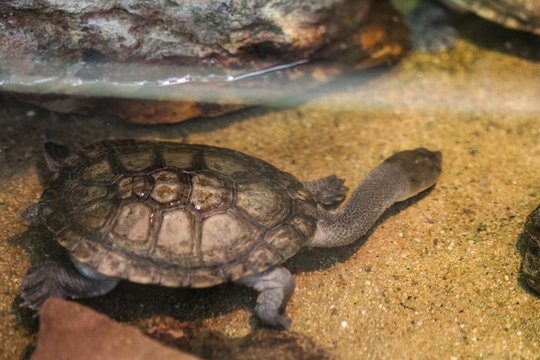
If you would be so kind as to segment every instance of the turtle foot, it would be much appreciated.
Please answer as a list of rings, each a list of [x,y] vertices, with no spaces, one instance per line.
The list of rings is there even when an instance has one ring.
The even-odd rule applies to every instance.
[[[304,183],[304,185],[312,194],[318,203],[326,207],[340,204],[344,199],[348,190],[348,189],[344,184],[344,180],[339,178],[334,174],[333,174],[324,178],[309,182]]]
[[[111,290],[119,282],[115,279],[95,279],[84,276],[70,263],[53,262],[36,266],[29,269],[26,273],[21,284],[21,290],[24,301],[23,305],[35,310],[39,310],[45,301],[51,297],[64,299],[69,297],[76,298],[95,296],[103,294]]]
[[[282,309],[284,308],[294,292],[295,282],[290,272],[282,266],[275,266],[261,273],[250,276],[240,280],[238,282],[244,285],[251,287],[259,292],[255,309],[256,314],[262,322],[266,325],[288,329],[290,328],[291,322],[290,318],[280,314]]]
[[[255,308],[255,312],[264,325],[289,330],[291,326],[291,319],[288,317],[283,315],[279,315],[278,311],[272,306],[267,306],[263,304],[258,304]]]

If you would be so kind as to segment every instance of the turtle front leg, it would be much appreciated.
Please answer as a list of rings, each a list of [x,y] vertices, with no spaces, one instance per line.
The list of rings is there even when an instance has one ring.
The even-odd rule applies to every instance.
[[[270,268],[261,273],[249,276],[237,281],[237,282],[252,288],[259,292],[255,312],[262,322],[268,325],[276,326],[280,326],[288,330],[291,325],[291,321],[289,317],[280,314],[291,297],[294,291],[295,285],[294,279],[290,272],[285,268],[279,265]]]
[[[35,310],[39,310],[45,301],[50,297],[61,298],[79,298],[97,296],[105,294],[114,288],[118,282],[117,279],[105,277],[96,273],[88,273],[87,276],[78,271],[72,263],[64,262],[52,262],[36,266],[29,269],[26,273],[22,281],[21,286],[22,296],[24,300],[23,305]]]
[[[345,199],[348,189],[344,184],[344,180],[339,178],[334,174],[314,181],[306,182],[303,184],[312,194],[316,202],[326,207],[338,205]]]

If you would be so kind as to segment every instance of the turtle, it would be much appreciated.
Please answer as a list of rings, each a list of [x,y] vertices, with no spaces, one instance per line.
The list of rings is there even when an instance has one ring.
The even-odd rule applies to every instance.
[[[443,51],[449,49],[455,41],[456,31],[450,24],[453,12],[466,13],[473,13],[487,20],[494,22],[511,29],[524,31],[540,35],[540,2],[535,0],[423,0],[420,5],[414,8],[408,16],[412,29],[411,41],[414,47],[423,51]]]
[[[294,278],[282,264],[304,247],[333,247],[349,244],[361,237],[390,205],[415,195],[434,185],[441,171],[442,156],[440,152],[419,148],[396,153],[372,170],[354,191],[349,201],[342,207],[331,213],[328,208],[341,202],[348,190],[343,181],[334,174],[318,180],[303,183],[289,173],[279,170],[267,162],[234,150],[212,146],[149,140],[117,139],[91,143],[74,152],[64,145],[49,142],[44,145],[44,157],[52,175],[38,203],[29,206],[21,216],[26,220],[44,223],[70,255],[72,262],[50,262],[32,267],[25,274],[21,284],[23,305],[38,310],[48,297],[79,298],[103,295],[113,289],[120,280],[173,287],[204,288],[231,281],[251,287],[258,292],[255,313],[264,325],[289,328],[292,321],[282,311],[296,288]]]

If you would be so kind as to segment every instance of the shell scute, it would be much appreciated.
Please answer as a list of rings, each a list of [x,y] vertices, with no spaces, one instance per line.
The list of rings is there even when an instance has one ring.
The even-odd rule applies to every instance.
[[[278,263],[282,260],[272,251],[264,246],[257,247],[250,253],[248,259],[247,257],[248,266],[254,273],[258,273],[260,268],[266,269]]]
[[[106,239],[107,243],[120,248],[129,249],[136,254],[145,255],[149,250],[152,244],[152,235],[154,228],[152,223],[153,209],[143,202],[132,202],[120,208],[116,221],[113,226]]]
[[[177,287],[186,287],[190,285],[190,280],[189,271],[187,268],[183,268],[175,266],[168,266],[166,267],[162,267],[161,270],[160,284],[164,286]]]
[[[291,212],[292,208],[291,199],[283,189],[274,182],[266,179],[259,179],[237,185],[237,196],[236,205],[241,211],[245,213],[257,223],[267,228],[270,228],[284,221]]]
[[[151,181],[148,177],[143,175],[144,176],[123,176],[116,184],[116,189],[118,196],[122,199],[127,199],[131,197],[139,198],[143,199],[147,197],[151,193],[153,186]]]
[[[246,172],[250,167],[246,165],[246,160],[242,157],[237,156],[233,153],[222,153],[214,151],[208,151],[204,153],[204,161],[205,165],[209,170],[228,176],[238,176]]]
[[[59,243],[63,246],[69,251],[71,251],[78,246],[79,246],[80,242],[84,239],[84,236],[79,233],[78,232],[68,228],[57,235],[57,239]]]
[[[105,275],[110,276],[126,278],[130,260],[129,257],[121,253],[114,251],[108,251],[101,259],[96,269],[99,272]]]
[[[116,159],[126,171],[131,172],[139,172],[152,167],[156,165],[157,160],[154,152],[144,148],[137,151],[124,152],[116,154]]]
[[[218,177],[214,174],[203,172],[192,175],[191,182],[192,188],[189,203],[192,208],[203,213],[212,210],[220,208],[225,210],[230,207],[233,196],[232,184],[227,179]]]
[[[98,142],[89,144],[84,146],[79,150],[79,154],[85,156],[89,158],[97,158],[110,152],[110,147],[105,145],[107,144],[111,144],[111,141],[104,141],[102,142]]]
[[[195,243],[192,239],[196,237],[195,230],[196,222],[190,212],[184,209],[173,209],[162,212],[161,225],[156,240],[154,251],[151,257],[157,262],[166,262],[187,267],[198,265],[198,260],[195,255]]]
[[[296,253],[302,246],[305,241],[305,237],[301,235],[293,226],[289,225],[285,225],[274,230],[268,233],[265,239],[265,243],[269,245],[270,248],[272,248],[274,254],[276,254],[282,258],[280,259],[286,259],[290,257]]]
[[[130,281],[145,284],[154,284],[159,283],[160,279],[160,271],[159,267],[156,267],[153,263],[142,258],[138,258],[136,259],[131,259],[129,268],[127,270],[127,277]]]
[[[187,148],[181,144],[173,144],[177,147],[167,147],[161,150],[160,153],[163,160],[165,166],[178,168],[179,169],[193,169],[196,165],[196,159],[200,153],[200,149],[195,149]]]
[[[65,192],[66,196],[65,206],[67,213],[74,210],[89,203],[105,197],[107,196],[108,192],[107,188],[105,186],[93,185],[86,185],[82,183],[76,181],[66,186]]]
[[[256,229],[243,220],[229,213],[217,214],[205,219],[202,224],[200,251],[203,263],[208,266],[214,266],[226,263],[240,255],[249,251],[252,247],[254,242],[260,236]]]
[[[159,170],[151,174],[154,184],[153,189],[150,195],[154,200],[163,205],[174,203],[185,204],[191,191],[191,186],[186,175],[186,174],[168,170]]]
[[[112,166],[107,158],[104,158],[97,162],[93,163],[82,170],[80,177],[83,181],[92,182],[109,182],[117,176],[117,175]]]
[[[225,274],[218,268],[208,267],[210,268],[200,268],[191,270],[190,275],[190,286],[197,288],[210,287],[227,281]]]
[[[78,244],[71,252],[73,257],[82,263],[89,265],[93,267],[97,267],[99,263],[106,253],[107,251],[106,247],[97,242],[86,239],[82,239]]]
[[[110,201],[102,200],[93,203],[81,209],[79,209],[69,215],[70,219],[70,223],[81,229],[87,233],[91,232],[97,234],[101,237],[105,231],[105,226],[114,211],[114,206]],[[49,225],[48,221],[47,225]]]

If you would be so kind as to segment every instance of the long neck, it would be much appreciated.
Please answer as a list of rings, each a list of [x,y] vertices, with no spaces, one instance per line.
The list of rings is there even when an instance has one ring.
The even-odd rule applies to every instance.
[[[329,213],[319,205],[319,219],[316,232],[310,245],[316,247],[330,247],[346,245],[358,239],[368,231],[387,208],[397,201],[404,200],[409,192],[410,186],[406,178],[394,166],[383,163],[371,171],[355,190],[348,202],[334,213]]]

